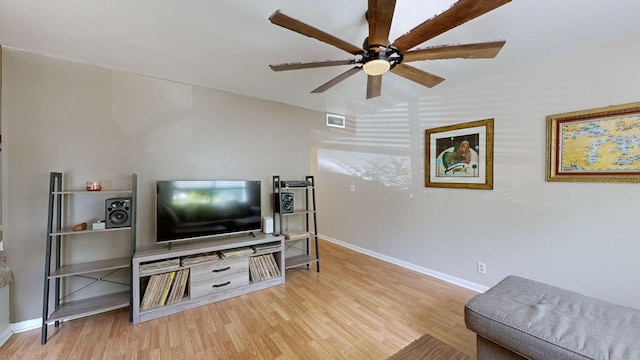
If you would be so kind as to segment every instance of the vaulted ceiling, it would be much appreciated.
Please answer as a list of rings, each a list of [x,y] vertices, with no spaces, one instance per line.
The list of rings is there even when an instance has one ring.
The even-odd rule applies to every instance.
[[[239,0],[235,1],[195,0],[170,1],[166,0],[0,0],[0,45],[70,60],[231,92],[316,110],[337,113],[355,117],[437,92],[459,87],[470,81],[486,78],[524,63],[555,56],[640,30],[640,3],[636,0],[514,0],[484,15],[417,46],[420,47],[506,40],[506,45],[495,59],[456,59],[413,62],[412,66],[445,78],[444,82],[430,89],[391,73],[383,75],[382,96],[366,100],[366,75],[362,71],[320,94],[309,92],[347,70],[349,66],[340,66],[279,72],[271,71],[269,64],[348,59],[349,55],[343,50],[272,24],[267,18],[277,10],[357,46],[361,45],[369,30],[365,17],[367,0],[331,0],[315,1],[293,0]],[[389,37],[392,41],[429,18],[449,8],[455,0],[397,0]],[[630,50],[637,51],[639,44],[630,44]]]

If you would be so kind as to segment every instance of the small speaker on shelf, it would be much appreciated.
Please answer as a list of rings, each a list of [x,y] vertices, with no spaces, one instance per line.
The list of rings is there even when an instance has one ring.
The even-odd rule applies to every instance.
[[[264,233],[268,234],[272,234],[274,231],[274,222],[272,217],[270,216],[265,216],[263,219],[263,224],[262,229]]]
[[[277,201],[275,205],[276,207],[276,212],[283,214],[288,214],[294,212],[294,194],[290,192],[283,192],[279,194],[279,201]]]
[[[110,198],[105,200],[105,228],[112,228],[127,227],[131,226],[131,198]]]

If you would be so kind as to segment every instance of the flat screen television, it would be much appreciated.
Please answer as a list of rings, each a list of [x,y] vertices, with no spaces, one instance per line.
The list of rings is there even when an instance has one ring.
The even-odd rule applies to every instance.
[[[176,180],[170,181],[158,180],[156,184],[156,242],[161,243],[208,238],[217,236],[247,233],[261,230],[261,182],[257,180],[210,180],[206,181],[186,180]]]

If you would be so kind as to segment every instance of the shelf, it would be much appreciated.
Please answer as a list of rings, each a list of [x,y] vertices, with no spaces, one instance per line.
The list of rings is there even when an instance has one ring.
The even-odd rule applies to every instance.
[[[160,313],[163,317],[167,309],[175,308],[179,308],[189,303],[190,300],[189,295],[183,295],[182,299],[176,301],[175,303],[167,304],[150,308],[144,310],[140,309],[138,315],[142,317],[145,316],[149,316],[153,317],[153,313]]]
[[[301,233],[284,233],[285,239],[287,241],[296,241],[304,239],[309,238],[314,235],[309,232],[303,232]]]
[[[305,176],[304,180],[296,180],[282,181],[280,175],[274,175],[272,183],[273,187],[273,208],[274,230],[285,236],[285,270],[303,265],[316,264],[316,271],[320,272],[316,202],[315,185],[315,179],[313,175]],[[284,209],[294,210],[287,213],[279,212]],[[288,249],[292,249],[289,258],[286,253]],[[289,232],[289,223],[292,218],[293,223]],[[297,184],[307,185],[309,186],[289,186]],[[302,190],[294,194],[294,190]],[[286,196],[281,194],[292,194]]]
[[[193,265],[189,265],[191,266],[184,266],[174,267],[166,269],[158,269],[156,270],[139,273],[139,277],[141,278],[150,277],[154,275],[162,274],[164,273],[175,272],[188,268]]]
[[[279,284],[283,283],[282,276],[276,276],[271,278],[259,281],[250,281],[250,286],[265,285],[265,287],[271,286],[271,285],[275,284]]]
[[[76,190],[69,190],[67,191],[52,191],[51,194],[56,195],[62,195],[85,194],[98,195],[101,194],[132,194],[132,190],[104,190],[98,191]]]
[[[130,227],[121,227],[117,228],[111,228],[92,230],[93,229],[88,229],[77,231],[73,231],[72,228],[65,228],[58,231],[53,231],[49,234],[50,236],[69,235],[83,234],[92,233],[106,232],[113,231],[117,231],[128,230],[132,228]]]
[[[130,298],[130,291],[126,290],[121,292],[90,298],[64,303],[49,316],[45,323],[49,324],[58,321],[71,320],[104,312],[127,307],[129,306]]]
[[[42,309],[41,345],[47,343],[48,324],[66,320],[71,320],[121,308],[129,307],[129,318],[131,322],[133,313],[131,287],[133,270],[131,266],[136,244],[137,174],[131,174],[131,187],[127,189],[88,191],[84,188],[64,190],[63,172],[50,172],[48,211]],[[87,200],[86,195],[91,198],[92,206],[103,212],[108,205],[110,209],[120,209],[126,216],[121,224],[131,226],[113,227],[93,230],[89,221],[85,223],[90,228],[73,232],[74,225],[65,219],[74,202]],[[114,249],[102,250],[98,253],[80,246],[74,248],[79,242],[90,239],[96,233],[103,233],[103,236],[92,239],[100,241],[108,247],[111,240],[116,240],[118,246]],[[128,208],[112,207],[108,200],[103,204],[94,201],[107,198],[128,198],[130,203]],[[95,284],[95,288],[84,296],[94,296],[79,300],[71,301],[70,295]],[[92,279],[91,283],[74,291],[73,280],[74,276],[82,276]],[[121,292],[103,294],[110,291],[113,283],[127,288]],[[118,281],[106,280],[111,275],[119,276]],[[128,257],[124,252],[124,246],[128,243]],[[127,243],[119,243],[127,238]],[[71,195],[80,195],[80,199]],[[79,239],[71,242],[71,238]],[[74,264],[74,258],[79,260]]]
[[[306,214],[311,214],[316,212],[313,210],[295,210],[294,212],[290,213],[283,213],[280,215],[285,216],[295,215]]]
[[[279,241],[279,237],[258,232],[253,236],[211,238],[207,239],[172,243],[171,248],[166,244],[159,244],[149,247],[136,249],[134,259],[140,263],[152,262],[173,257],[173,258],[208,252],[213,252],[236,247],[248,247],[267,242]]]
[[[77,275],[109,270],[128,268],[131,263],[131,257],[123,257],[121,258],[82,263],[62,266],[49,275],[49,279],[59,278],[68,276]]]
[[[309,190],[315,188],[312,186],[290,186],[281,186],[280,189],[283,190]]]
[[[254,252],[253,254],[249,254],[249,257],[258,256],[269,254],[273,254],[276,253],[281,252],[281,249],[279,247],[278,249],[274,249],[266,250],[259,252]]]
[[[311,255],[298,255],[300,256],[295,256],[286,258],[285,261],[285,268],[288,269],[295,267],[297,267],[303,265],[307,265],[318,262],[320,260],[319,259]]]

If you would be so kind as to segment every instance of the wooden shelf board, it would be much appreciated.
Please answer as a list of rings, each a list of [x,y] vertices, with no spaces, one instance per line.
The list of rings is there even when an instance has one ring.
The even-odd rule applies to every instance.
[[[56,195],[63,194],[61,195],[74,194],[90,194],[94,195],[105,194],[131,194],[132,190],[128,189],[130,190],[102,190],[98,191],[76,190],[57,191],[53,191],[50,193]]]
[[[146,271],[138,274],[140,278],[149,277],[154,275],[172,272],[176,272],[184,269],[188,269],[195,265],[200,265],[198,264],[193,264],[193,265],[174,267],[159,269],[151,271]]]
[[[261,281],[253,282],[253,280],[250,284],[250,285],[253,289],[254,290],[252,291],[265,289],[272,286],[282,284],[284,283],[283,278],[282,276],[277,276],[272,278]]]
[[[123,292],[114,293],[96,297],[74,301],[62,304],[47,318],[46,323],[49,324],[56,321],[71,320],[104,312],[127,307],[129,306],[130,296],[130,291],[121,291]]]
[[[259,252],[254,252],[254,253],[249,255],[249,257],[265,255],[268,254],[278,253],[282,250],[279,248],[277,249],[264,250]]]
[[[124,268],[128,268],[131,263],[131,257],[123,257],[121,258],[103,260],[92,262],[82,263],[67,265],[61,267],[49,275],[49,279],[59,278],[62,277],[96,272]]]
[[[64,228],[60,230],[51,232],[49,236],[66,235],[71,235],[82,234],[102,232],[117,231],[128,230],[132,228],[130,227],[120,227],[118,228],[110,228],[94,230],[88,229],[77,231],[73,231],[72,228]]]
[[[310,255],[300,255],[291,257],[285,259],[285,268],[287,269],[300,266],[302,265],[306,265],[314,263],[319,261],[320,260],[315,257]]]
[[[311,214],[315,212],[314,210],[294,210],[293,212],[289,213],[283,213],[280,215],[284,216],[288,216],[306,214]]]
[[[181,242],[175,242],[169,250],[167,244],[160,244],[147,248],[136,249],[133,259],[134,265],[141,263],[165,259],[175,257],[179,257],[208,252],[218,251],[229,248],[250,246],[271,241],[279,241],[276,236],[259,232],[253,237],[249,236],[205,239],[197,241]]]
[[[302,232],[298,233],[284,233],[285,239],[287,241],[295,241],[309,238],[313,235],[309,232]]]

